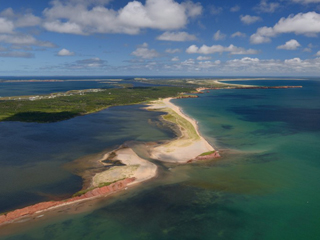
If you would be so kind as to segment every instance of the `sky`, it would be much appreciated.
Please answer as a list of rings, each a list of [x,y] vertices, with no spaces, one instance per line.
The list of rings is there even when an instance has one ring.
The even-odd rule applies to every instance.
[[[55,0],[51,1],[41,0],[12,0],[8,1],[0,0],[0,76],[320,76],[320,0],[261,0],[257,1],[215,0],[194,1],[164,0],[127,1],[121,0]]]

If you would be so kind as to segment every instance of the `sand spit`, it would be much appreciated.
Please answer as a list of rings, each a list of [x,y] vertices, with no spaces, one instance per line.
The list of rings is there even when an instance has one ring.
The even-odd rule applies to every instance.
[[[157,175],[157,166],[154,164],[146,160],[141,158],[130,148],[120,148],[120,149],[107,153],[100,161],[103,163],[104,160],[112,158],[112,162],[117,160],[122,162],[126,166],[117,166],[110,168],[110,169],[100,173],[98,173],[93,177],[92,184],[93,186],[97,186],[101,183],[106,182],[111,182],[126,178],[136,178],[133,182],[128,185],[130,185],[142,182],[150,179]],[[110,156],[112,153],[113,157]]]
[[[157,166],[151,162],[141,158],[130,147],[121,147],[104,155],[99,161],[109,169],[94,175],[89,188],[80,192],[74,197],[60,201],[55,201],[43,202],[7,213],[0,216],[0,225],[6,225],[10,223],[16,223],[37,218],[47,212],[56,210],[57,208],[61,209],[66,206],[74,206],[78,203],[102,197],[104,197],[138,183],[151,179],[157,175]],[[169,101],[173,98],[166,98],[152,103],[147,109],[167,112],[168,114],[161,117],[165,120],[176,124],[180,131],[180,136],[172,140],[157,145],[149,150],[150,158],[166,162],[177,163],[186,163],[195,161],[220,157],[219,153],[202,137],[198,130],[197,122],[183,113],[180,108]]]
[[[197,122],[193,119],[183,113],[179,107],[170,102],[171,98],[167,98],[162,100],[155,101],[146,109],[152,110],[156,110],[163,111],[168,113],[168,115],[162,117],[166,120],[175,123],[180,128],[181,135],[175,139],[159,145],[150,150],[150,154],[151,158],[166,162],[181,163],[186,163],[191,160],[195,159],[200,155],[206,152],[211,152],[215,150],[201,135],[198,130]]]
[[[43,202],[30,206],[20,209],[15,210],[2,215],[0,215],[0,226],[3,225],[15,222],[24,221],[30,220],[44,215],[46,211],[51,211],[56,209],[81,202],[90,200],[95,199],[100,197],[104,197],[124,189],[131,183],[136,179],[133,178],[129,178],[118,181],[107,186],[99,187],[91,190],[79,196],[74,197],[60,201],[53,201]]]

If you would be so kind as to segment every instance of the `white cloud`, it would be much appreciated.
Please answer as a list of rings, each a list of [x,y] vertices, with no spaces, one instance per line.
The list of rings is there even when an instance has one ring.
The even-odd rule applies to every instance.
[[[226,38],[226,34],[221,33],[221,31],[219,30],[213,35],[213,39],[217,41],[222,40],[224,40]]]
[[[36,40],[33,36],[29,35],[21,34],[0,34],[0,42],[2,42],[17,45],[33,46],[50,47],[56,47],[54,44],[49,42]]]
[[[82,1],[63,2],[56,0],[52,2],[52,8],[46,8],[43,12],[46,19],[43,25],[46,30],[63,33],[80,34],[107,33],[114,33],[137,34],[144,28],[150,28],[164,30],[173,30],[185,27],[188,22],[189,18],[193,18],[201,14],[202,10],[202,6],[198,3],[194,3],[190,1],[179,3],[172,0],[146,0],[144,5],[138,1],[129,2],[125,7],[117,11],[106,7],[102,5],[96,5],[90,8]]]
[[[179,57],[174,57],[170,60],[173,61],[179,61],[180,60]]]
[[[30,27],[40,25],[42,19],[28,12],[24,14],[16,13],[14,12],[12,8],[7,8],[0,13],[0,16],[3,17],[12,24],[13,24],[14,28],[25,27]],[[0,24],[1,25],[3,25],[3,23]]]
[[[198,59],[196,60],[202,61],[209,60],[212,58],[209,56],[200,56],[196,58]]]
[[[246,16],[241,15],[240,18],[241,21],[245,24],[249,25],[254,23],[258,21],[262,21],[261,17],[256,16],[244,15]]]
[[[108,66],[106,61],[99,58],[92,58],[88,59],[78,60],[72,63],[67,64],[63,66],[64,68],[76,70],[77,68],[78,70],[85,69],[89,69],[104,68]]]
[[[147,44],[145,42],[143,45],[138,47],[135,51],[130,54],[140,58],[145,59],[150,59],[155,58],[160,56],[160,54],[154,49],[149,49]]]
[[[157,40],[170,41],[177,41],[181,42],[186,41],[192,41],[197,39],[195,35],[188,34],[187,32],[169,32],[167,31],[157,37]]]
[[[246,37],[246,34],[239,31],[234,33],[231,35],[232,38],[237,37]]]
[[[232,12],[237,12],[241,10],[239,9],[241,9],[239,5],[236,5],[230,8],[231,13]]]
[[[0,57],[5,57],[20,58],[30,58],[34,57],[34,54],[28,52],[14,51],[10,51],[8,52],[2,52],[0,53]]]
[[[316,56],[320,56],[320,52],[319,50],[316,54]]]
[[[270,42],[272,37],[274,37],[278,34],[289,33],[302,34],[308,36],[314,36],[320,32],[320,14],[313,12],[306,13],[299,13],[295,15],[291,15],[286,18],[282,18],[272,27],[265,27],[259,28],[255,34],[251,35],[250,39],[251,43],[257,44],[261,43]]]
[[[56,21],[45,22],[43,25],[43,26],[46,30],[61,33],[80,34],[85,35],[85,34],[82,29],[81,26],[76,23],[68,22],[62,22],[58,20],[54,20]]]
[[[8,20],[4,18],[0,18],[0,33],[12,33],[14,29],[14,25],[13,22],[9,21]]]
[[[166,49],[165,52],[168,53],[172,54],[181,52],[181,49],[175,48],[177,49]]]
[[[197,3],[193,3],[193,2],[189,0],[181,4],[185,7],[188,17],[189,16],[193,18],[198,16],[201,15],[203,8],[202,10],[202,6],[199,2]]]
[[[14,28],[25,27],[30,27],[40,25],[42,19],[36,16],[31,13],[22,14],[18,13],[15,13],[12,8],[7,8],[0,13],[0,15],[10,21],[14,26]]]
[[[64,48],[65,49],[61,49],[57,54],[59,56],[72,56],[76,54],[74,52],[70,52],[70,51]]]
[[[225,47],[221,45],[212,45],[211,47],[206,45],[202,45],[200,48],[195,45],[192,45],[188,48],[186,50],[187,53],[191,54],[195,53],[200,54],[206,54],[204,55],[211,54],[227,52],[232,55],[249,54],[257,54],[260,52],[259,51],[252,49],[246,49],[239,47],[237,47],[231,44],[227,47]]]
[[[170,63],[164,64],[161,62],[149,62],[137,63],[126,68],[130,72],[137,70],[149,70],[153,73],[156,72],[160,73],[164,72],[187,73],[198,73],[210,75],[212,74],[231,75],[235,74],[235,75],[239,76],[239,74],[248,76],[249,75],[281,75],[286,76],[290,75],[292,76],[308,74],[320,75],[320,57],[312,59],[306,59],[304,60],[297,57],[283,60],[275,59],[263,59],[247,57],[237,59],[233,59],[223,62],[220,60],[211,61],[207,60],[201,61],[191,58],[181,62],[179,61],[173,61]]]
[[[275,12],[276,9],[279,8],[280,4],[275,2],[272,2],[268,3],[268,0],[261,0],[259,4],[253,9],[257,11],[258,12],[262,12],[271,13]]]
[[[307,13],[300,13],[296,15],[291,15],[287,18],[281,18],[279,21],[273,28],[276,33],[290,33],[301,34],[310,35],[315,34],[320,32],[320,14],[319,14],[315,12],[309,12]]]
[[[250,58],[246,57],[244,58],[231,60],[226,62],[224,66],[226,70],[231,67],[237,72],[265,73],[269,74],[274,75],[275,73],[280,74],[282,73],[287,75],[289,72],[290,76],[293,73],[308,73],[319,72],[320,62],[320,58],[301,60],[303,59],[297,58],[287,59],[283,61],[279,60],[269,59],[265,60],[261,60],[257,58]]]
[[[301,46],[298,41],[294,40],[296,39],[292,39],[288,41],[283,45],[278,46],[277,49],[293,50],[295,50],[299,47]]]

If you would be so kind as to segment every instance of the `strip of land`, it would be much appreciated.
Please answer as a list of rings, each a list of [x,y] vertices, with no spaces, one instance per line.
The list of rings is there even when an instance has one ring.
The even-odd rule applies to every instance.
[[[32,219],[34,217],[49,211],[66,206],[93,199],[106,196],[135,184],[149,180],[157,175],[157,166],[151,162],[138,156],[133,149],[125,147],[121,147],[104,155],[100,161],[107,169],[93,176],[89,187],[78,192],[71,198],[61,201],[55,201],[39,203],[35,205],[16,210],[5,214],[0,215],[0,225],[6,224],[19,221],[24,218]],[[166,141],[149,148],[150,158],[161,161],[173,163],[186,163],[198,160],[208,159],[220,157],[219,153],[203,138],[199,132],[197,122],[182,112],[182,110],[170,101],[174,98],[169,97],[151,102],[147,109],[157,111],[165,112],[167,114],[162,116],[163,120],[175,124],[179,130],[179,134],[175,139]],[[156,93],[152,96],[153,100],[157,96],[179,95],[185,89],[181,88],[172,88],[150,88]],[[148,100],[150,93],[146,94],[144,90],[139,90],[137,96],[135,91],[130,89],[125,93],[130,93],[134,100],[125,103],[130,104],[139,102],[143,100]],[[240,88],[246,89],[261,88],[296,88],[301,86],[260,87],[254,86],[241,86]],[[105,93],[94,93],[95,96],[89,95],[87,101],[94,99],[96,100],[97,94],[105,99]],[[114,104],[119,105],[124,104],[117,101],[124,92],[120,92],[115,99],[113,95],[110,99],[115,100]],[[205,87],[197,88],[198,92],[207,89],[222,89],[219,87]],[[110,96],[120,90],[108,90]],[[239,88],[238,86],[228,85],[223,88]],[[102,108],[107,107],[106,102]],[[116,165],[118,161],[122,165]],[[218,84],[225,85],[220,83],[214,83]]]
[[[138,156],[131,148],[125,147],[121,147],[103,155],[99,161],[108,169],[96,174],[92,177],[90,186],[78,192],[71,198],[61,201],[43,202],[7,213],[0,216],[0,226],[3,225],[24,220],[30,220],[38,217],[49,211],[55,211],[67,205],[71,205],[97,198],[104,197],[136,184],[149,180],[157,175],[157,166],[151,162]],[[200,135],[196,121],[183,113],[180,108],[169,101],[173,98],[167,98],[152,102],[147,109],[152,110],[163,111],[167,113],[163,119],[172,123],[176,124],[180,131],[180,135],[176,138],[157,145],[150,149],[150,158],[161,161],[180,163],[186,163],[192,161],[219,157],[219,155],[209,143]]]
[[[150,150],[151,158],[166,162],[185,163],[196,158],[203,153],[212,152],[212,153],[216,150],[202,137],[198,130],[198,126],[196,121],[183,113],[179,107],[175,105],[171,102],[172,98],[165,98],[165,99],[152,102],[152,105],[146,108],[150,110],[155,110],[167,112],[167,115],[163,116],[164,120],[169,121],[175,124],[179,127],[180,132],[180,136],[175,139],[159,145]]]

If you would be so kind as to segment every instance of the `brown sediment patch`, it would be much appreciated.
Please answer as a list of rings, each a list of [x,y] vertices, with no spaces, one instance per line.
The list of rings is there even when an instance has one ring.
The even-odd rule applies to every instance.
[[[15,210],[2,215],[0,215],[0,226],[3,225],[23,220],[23,218],[34,218],[38,216],[44,212],[68,205],[69,205],[96,198],[103,197],[121,190],[127,187],[130,183],[134,182],[135,178],[128,178],[123,180],[113,183],[108,186],[104,186],[100,188],[96,188],[80,196],[70,198],[65,200],[59,201],[53,201],[43,202],[30,206],[20,209]]]

